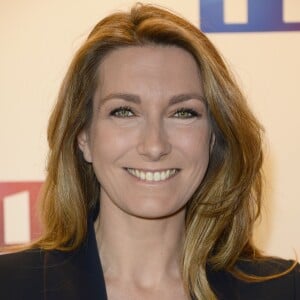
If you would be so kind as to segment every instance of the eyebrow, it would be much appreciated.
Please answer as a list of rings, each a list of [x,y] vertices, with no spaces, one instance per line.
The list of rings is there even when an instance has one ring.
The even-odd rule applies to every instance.
[[[199,100],[205,103],[204,98],[201,94],[197,93],[188,93],[186,94],[182,94],[176,95],[172,97],[171,98],[169,102],[170,105],[176,104],[182,102],[193,99]]]
[[[116,99],[116,98],[120,99],[137,104],[141,104],[141,97],[135,94],[121,93],[111,93],[100,100],[100,105],[102,105],[106,102],[111,99]],[[204,98],[205,97],[198,93],[182,93],[184,94],[180,94],[172,96],[169,101],[169,105],[173,105],[179,103],[193,99],[199,100],[205,103]]]
[[[139,96],[134,94],[122,93],[111,93],[100,100],[100,104],[102,105],[102,104],[111,99],[117,99],[115,98],[126,100],[124,101],[132,102],[137,104],[141,103],[141,100]]]

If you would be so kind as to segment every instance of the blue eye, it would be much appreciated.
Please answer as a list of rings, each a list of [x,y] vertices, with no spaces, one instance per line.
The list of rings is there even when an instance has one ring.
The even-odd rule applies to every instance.
[[[178,109],[174,114],[174,117],[184,119],[199,117],[199,113],[192,109],[182,108]]]
[[[126,107],[121,107],[117,108],[111,111],[110,114],[112,116],[120,118],[125,118],[134,116],[134,114],[131,109],[132,108]]]

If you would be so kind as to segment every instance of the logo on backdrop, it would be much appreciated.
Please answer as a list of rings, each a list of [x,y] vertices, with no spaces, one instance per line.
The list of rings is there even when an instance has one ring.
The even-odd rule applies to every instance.
[[[283,22],[283,0],[248,0],[248,4],[247,8],[248,12],[248,23],[225,23],[224,19],[224,2],[227,0],[200,0],[200,28],[205,32],[210,32],[214,33],[221,32],[256,32],[279,31],[300,31],[300,22]]]
[[[26,243],[39,236],[40,230],[40,225],[38,221],[36,208],[39,194],[41,188],[42,182],[0,182],[0,246],[23,243]]]

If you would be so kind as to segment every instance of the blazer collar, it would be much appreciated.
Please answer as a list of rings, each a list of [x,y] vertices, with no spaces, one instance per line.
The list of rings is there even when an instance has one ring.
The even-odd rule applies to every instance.
[[[107,300],[107,295],[102,267],[100,261],[93,221],[91,217],[88,221],[88,233],[86,239],[80,248],[70,252],[54,251],[49,251],[45,253],[44,264],[44,289],[47,300],[83,299],[96,300]],[[207,272],[208,280],[212,288],[218,296],[218,299],[235,299],[233,292],[235,289],[235,282],[230,274],[224,271],[215,272],[208,267]]]
[[[85,241],[80,248],[70,252],[54,251],[45,252],[44,267],[44,286],[47,300],[79,299],[100,300],[106,300],[107,298],[103,273],[99,257],[92,217],[88,222],[88,233]]]

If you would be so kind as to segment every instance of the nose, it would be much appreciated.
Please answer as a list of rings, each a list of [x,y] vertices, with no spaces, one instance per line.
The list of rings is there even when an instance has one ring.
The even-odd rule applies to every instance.
[[[147,120],[145,126],[142,130],[140,140],[137,146],[137,152],[149,160],[154,161],[158,161],[170,153],[172,148],[170,142],[169,142],[167,133],[164,127],[163,121],[153,120]]]

